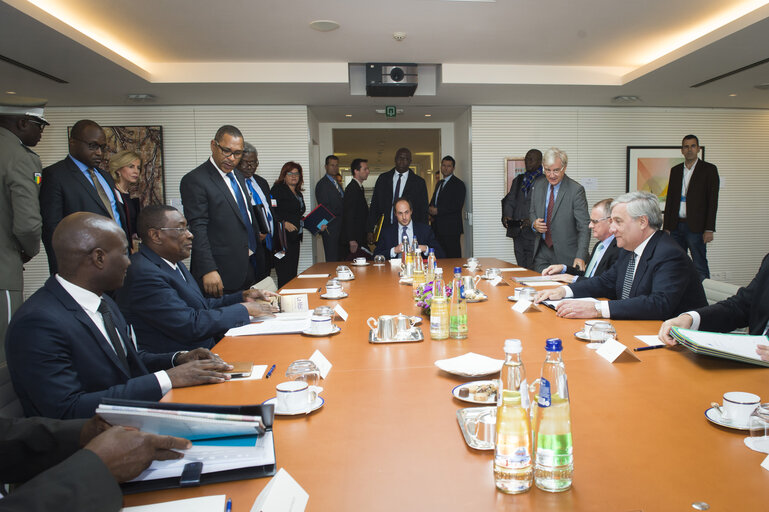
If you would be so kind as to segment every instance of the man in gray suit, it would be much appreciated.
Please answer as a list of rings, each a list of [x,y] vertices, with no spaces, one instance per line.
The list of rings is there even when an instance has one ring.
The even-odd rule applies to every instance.
[[[580,184],[566,176],[568,157],[565,152],[554,147],[547,150],[543,156],[543,170],[547,180],[537,180],[533,187],[529,214],[533,229],[540,235],[535,239],[533,268],[538,272],[553,264],[565,264],[585,271],[590,235],[588,226],[589,218],[584,188]]]
[[[327,156],[325,160],[325,169],[326,173],[317,183],[315,189],[315,195],[317,203],[324,206],[331,213],[335,216],[320,232],[323,238],[325,261],[339,261],[340,240],[342,228],[343,200],[344,192],[335,177],[339,174],[339,159],[332,154]]]
[[[38,199],[38,185],[42,170],[40,159],[30,148],[39,143],[44,127],[49,123],[43,118],[45,100],[30,98],[10,98],[0,103],[0,191],[0,362],[5,361],[4,343],[5,335],[11,316],[21,305],[23,298],[23,265],[39,252],[42,223]]]

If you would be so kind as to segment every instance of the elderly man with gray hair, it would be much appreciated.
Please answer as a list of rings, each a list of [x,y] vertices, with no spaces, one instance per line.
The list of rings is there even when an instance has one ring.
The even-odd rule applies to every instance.
[[[664,320],[681,313],[707,305],[704,291],[693,263],[674,240],[662,230],[662,216],[656,196],[643,192],[632,192],[621,196],[611,204],[611,231],[622,250],[616,262],[607,272],[595,277],[579,281],[571,285],[539,292],[535,302],[582,297],[606,297],[611,300],[596,302],[565,300],[557,305],[557,316],[569,318],[601,318],[652,320]]]

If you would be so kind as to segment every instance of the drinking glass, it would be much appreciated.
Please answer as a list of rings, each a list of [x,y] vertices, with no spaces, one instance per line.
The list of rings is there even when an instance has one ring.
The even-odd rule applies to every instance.
[[[609,339],[616,339],[616,329],[610,322],[596,322],[592,327],[589,334],[591,342],[588,344],[588,348],[595,349],[599,348],[601,344],[605,342]]]

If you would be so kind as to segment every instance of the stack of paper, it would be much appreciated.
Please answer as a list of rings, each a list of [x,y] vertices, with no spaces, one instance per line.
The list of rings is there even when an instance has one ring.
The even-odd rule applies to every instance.
[[[763,361],[756,352],[758,344],[765,345],[769,344],[768,336],[754,336],[734,334],[729,333],[725,334],[685,329],[674,327],[671,331],[671,336],[693,352],[762,366],[769,367],[769,361]]]

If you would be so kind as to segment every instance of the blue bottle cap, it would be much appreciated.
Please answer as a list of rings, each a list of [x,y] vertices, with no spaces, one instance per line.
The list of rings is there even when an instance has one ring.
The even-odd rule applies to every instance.
[[[454,271],[455,275],[457,273],[461,273],[461,267],[454,267]]]
[[[546,340],[546,351],[562,351],[562,340],[558,338],[551,338]]]
[[[427,254],[434,253],[434,248],[429,248],[429,253]]]

